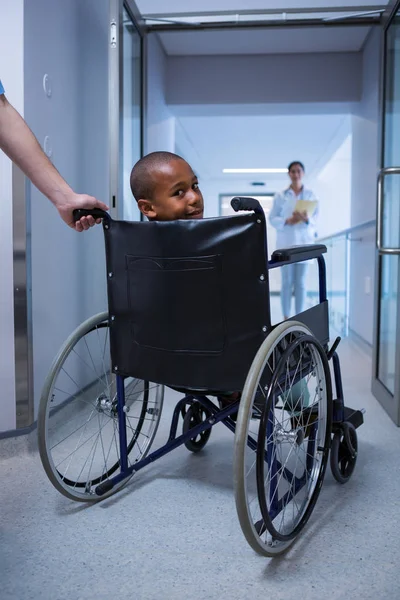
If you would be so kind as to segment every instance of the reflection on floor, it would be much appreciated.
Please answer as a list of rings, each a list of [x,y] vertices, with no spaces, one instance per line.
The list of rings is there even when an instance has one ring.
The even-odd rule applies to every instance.
[[[400,582],[400,531],[399,518],[400,478],[399,474],[400,432],[370,394],[370,360],[356,347],[346,340],[340,347],[347,404],[367,409],[365,425],[359,430],[360,438],[358,463],[352,480],[344,487],[336,483],[328,472],[319,501],[307,529],[285,557],[273,560],[257,556],[248,546],[240,530],[235,510],[232,480],[232,454],[233,436],[221,425],[213,430],[209,443],[201,454],[193,455],[182,447],[144,470],[116,496],[92,507],[70,501],[54,490],[46,478],[35,449],[24,439],[0,441],[0,575],[2,600],[104,600],[109,598],[147,600],[253,600],[257,598],[319,600],[323,598],[354,600],[394,600],[399,598]],[[159,444],[166,437],[175,393],[168,391],[164,418],[158,434]]]

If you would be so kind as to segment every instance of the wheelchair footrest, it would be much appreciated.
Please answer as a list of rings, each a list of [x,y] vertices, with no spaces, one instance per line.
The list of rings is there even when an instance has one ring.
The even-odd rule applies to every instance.
[[[364,422],[364,416],[362,411],[360,410],[349,408],[351,407],[343,406],[343,412],[344,416],[343,420],[351,423],[356,429],[361,426]],[[340,424],[340,422],[333,422],[333,429],[336,424]]]

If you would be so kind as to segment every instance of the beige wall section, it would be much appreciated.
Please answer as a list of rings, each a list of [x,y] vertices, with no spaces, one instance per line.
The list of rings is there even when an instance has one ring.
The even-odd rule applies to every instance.
[[[0,371],[1,391],[0,432],[15,429],[16,424],[14,347],[13,249],[12,194],[12,163],[0,150],[0,312]],[[23,42],[24,28],[23,24],[24,8],[24,0],[14,0],[10,2],[0,2],[0,23],[7,24],[2,30],[0,38],[0,76],[8,98],[13,105],[23,114],[24,99],[23,70]]]

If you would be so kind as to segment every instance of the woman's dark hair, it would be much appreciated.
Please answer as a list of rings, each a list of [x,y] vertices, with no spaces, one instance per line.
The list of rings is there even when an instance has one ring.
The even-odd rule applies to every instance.
[[[288,167],[288,171],[289,173],[293,166],[297,166],[297,165],[301,167],[301,168],[305,173],[305,168],[302,162],[298,161],[294,161],[290,163]]]

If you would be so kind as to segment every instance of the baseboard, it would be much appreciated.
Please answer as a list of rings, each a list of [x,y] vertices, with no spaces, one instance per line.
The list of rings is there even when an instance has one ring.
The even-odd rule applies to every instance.
[[[359,346],[368,356],[372,358],[372,352],[373,348],[371,343],[367,341],[364,337],[361,336],[349,327],[348,331],[348,335],[349,339]]]
[[[30,455],[37,454],[38,450],[38,443],[36,431],[36,422],[29,427],[0,433],[0,452],[1,460],[13,459],[14,457],[26,454]]]
[[[36,420],[33,424],[28,427],[12,430],[1,432],[0,433],[0,440],[10,438],[14,438],[30,434],[31,433],[37,428],[37,423]]]

